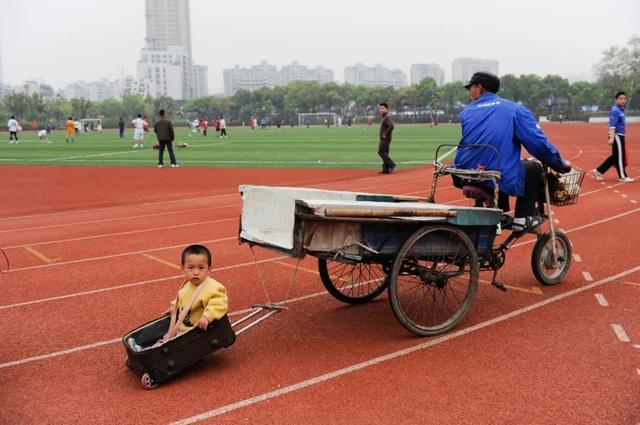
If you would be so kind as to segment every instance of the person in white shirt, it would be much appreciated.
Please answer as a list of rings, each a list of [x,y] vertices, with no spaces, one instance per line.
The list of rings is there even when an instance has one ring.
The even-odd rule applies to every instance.
[[[75,134],[77,137],[82,131],[82,125],[80,121],[75,120],[74,122]]]
[[[18,143],[18,138],[17,134],[19,125],[17,121],[13,115],[7,124],[9,132],[9,144]]]
[[[143,119],[141,114],[138,114],[137,118],[132,121],[134,128],[134,143],[133,148],[143,148],[144,132],[145,123]]]
[[[226,122],[223,116],[220,119],[219,123],[220,125],[220,134],[219,138],[222,138],[223,136],[226,138],[228,137],[226,129]]]
[[[47,143],[51,143],[52,142],[48,140],[48,134],[46,129],[45,129],[38,131],[38,136],[39,140],[40,140]]]

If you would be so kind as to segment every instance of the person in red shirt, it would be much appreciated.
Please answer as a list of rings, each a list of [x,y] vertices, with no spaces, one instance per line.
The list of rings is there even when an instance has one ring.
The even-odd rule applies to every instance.
[[[218,138],[219,137],[220,127],[220,121],[219,117],[216,117],[215,120],[215,130],[217,134]]]
[[[201,122],[200,123],[201,128],[203,132],[203,136],[205,136],[206,138],[208,126],[208,120],[207,122],[206,118],[202,118]]]
[[[38,127],[38,125],[36,121],[34,119],[31,124],[32,125],[32,129],[34,132],[37,131]]]

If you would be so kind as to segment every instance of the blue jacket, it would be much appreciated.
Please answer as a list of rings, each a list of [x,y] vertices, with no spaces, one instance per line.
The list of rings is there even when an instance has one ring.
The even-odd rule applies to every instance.
[[[476,100],[467,105],[461,114],[462,136],[459,146],[482,144],[490,145],[496,148],[499,153],[499,159],[494,151],[487,148],[458,148],[454,164],[455,168],[470,169],[478,169],[482,167],[487,170],[497,170],[501,172],[500,190],[512,196],[522,196],[524,192],[524,166],[520,160],[522,145],[533,156],[556,171],[563,169],[563,161],[558,151],[549,141],[538,125],[532,113],[525,107],[488,92],[483,94]]]
[[[623,108],[615,104],[611,109],[609,116],[609,128],[615,128],[615,133],[619,135],[625,135],[625,113]]]

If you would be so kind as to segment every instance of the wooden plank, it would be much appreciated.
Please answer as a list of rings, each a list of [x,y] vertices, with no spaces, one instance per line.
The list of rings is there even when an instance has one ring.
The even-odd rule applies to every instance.
[[[386,208],[374,209],[352,208],[333,208],[329,207],[324,209],[324,215],[330,217],[390,217],[395,216],[418,217],[452,217],[456,216],[456,210],[441,210],[407,209]]]

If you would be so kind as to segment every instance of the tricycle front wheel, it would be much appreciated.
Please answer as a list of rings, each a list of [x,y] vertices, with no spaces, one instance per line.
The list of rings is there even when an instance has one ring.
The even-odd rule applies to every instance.
[[[560,283],[567,273],[570,267],[572,259],[572,248],[569,240],[565,233],[558,231],[555,234],[555,241],[553,241],[550,233],[545,233],[538,238],[532,252],[531,264],[533,273],[537,280],[545,285],[554,285]],[[553,258],[553,246],[554,242],[556,247],[556,259]]]
[[[361,304],[372,300],[382,293],[387,286],[388,281],[387,276],[382,265],[375,263],[344,263],[319,258],[318,263],[319,273],[323,284],[329,293],[337,299],[345,303],[354,304]]]
[[[408,238],[399,250],[390,275],[389,296],[392,309],[400,323],[411,332],[421,336],[432,336],[449,331],[462,319],[470,307],[476,294],[479,277],[479,263],[475,248],[467,234],[455,227],[440,225],[430,225],[420,229]]]

